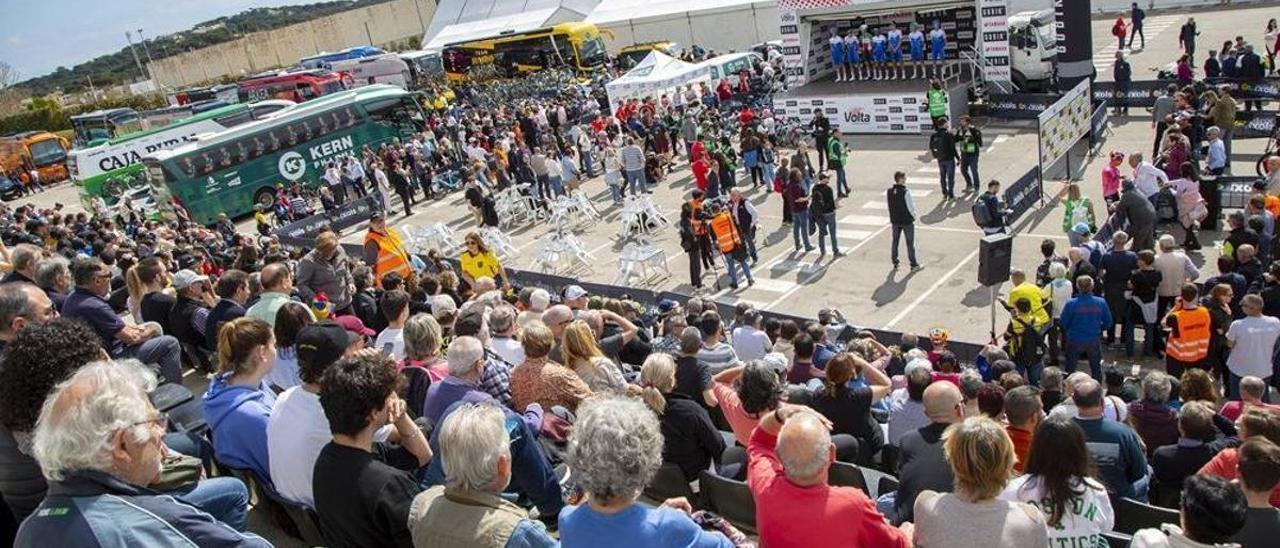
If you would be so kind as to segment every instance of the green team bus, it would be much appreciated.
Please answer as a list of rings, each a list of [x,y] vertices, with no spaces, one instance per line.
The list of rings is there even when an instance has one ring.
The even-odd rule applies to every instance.
[[[314,99],[264,119],[198,138],[192,142],[144,157],[145,176],[163,216],[172,216],[176,207],[184,207],[192,220],[205,225],[212,224],[220,212],[235,217],[251,213],[256,204],[271,205],[278,186],[298,182],[308,186],[318,186],[328,161],[342,156],[359,154],[365,146],[376,150],[381,144],[409,138],[424,126],[426,119],[419,102],[420,94],[385,84],[376,84]]]
[[[124,192],[145,185],[141,158],[147,154],[175,147],[200,135],[213,133],[253,121],[273,112],[295,105],[292,101],[270,100],[251,104],[243,103],[218,107],[176,120],[166,125],[138,131],[101,141],[95,146],[74,149],[68,156],[68,168],[71,179],[77,185],[80,200],[86,209],[92,211],[92,201],[100,195],[108,205],[114,204]]]

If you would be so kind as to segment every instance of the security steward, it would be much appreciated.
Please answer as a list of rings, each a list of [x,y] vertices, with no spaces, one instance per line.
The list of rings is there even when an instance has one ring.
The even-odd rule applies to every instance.
[[[369,228],[364,240],[363,249],[363,256],[365,263],[373,266],[376,281],[380,285],[383,277],[390,273],[396,273],[408,280],[413,271],[410,257],[399,234],[392,228],[388,227],[381,213],[374,213],[369,222]]]
[[[744,243],[735,218],[729,210],[716,203],[711,206],[712,217],[709,222],[711,231],[715,238],[717,247],[725,258],[726,268],[730,277],[730,286],[734,289],[738,289],[737,267],[741,267],[749,285],[754,285],[754,280],[747,263],[748,253]]]
[[[1196,285],[1189,283],[1183,285],[1180,294],[1170,312],[1164,318],[1164,325],[1170,331],[1166,344],[1166,371],[1177,379],[1187,367],[1205,368],[1205,362],[1211,338],[1211,318],[1208,309],[1197,302],[1198,290]]]
[[[713,257],[711,240],[706,227],[706,219],[710,217],[704,210],[704,199],[705,195],[702,190],[694,189],[688,203],[692,210],[691,220],[693,232],[702,261],[703,269],[708,270],[713,268]]]

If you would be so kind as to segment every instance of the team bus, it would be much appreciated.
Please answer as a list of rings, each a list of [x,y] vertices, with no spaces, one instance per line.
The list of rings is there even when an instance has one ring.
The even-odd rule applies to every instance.
[[[210,134],[259,119],[269,114],[294,105],[292,101],[272,100],[251,104],[241,103],[217,108],[177,120],[168,125],[134,133],[105,141],[97,146],[72,150],[66,159],[70,176],[77,186],[81,201],[90,212],[94,198],[100,196],[111,205],[127,190],[143,185],[141,158],[147,154],[177,146],[202,134]]]
[[[348,76],[325,69],[308,69],[302,70],[263,73],[238,82],[240,99],[246,102],[262,101],[270,99],[279,99],[302,102],[348,89],[351,83]]]
[[[336,52],[328,53],[321,53],[314,56],[301,58],[298,65],[304,69],[331,68],[331,63],[347,60],[380,55],[386,52],[379,48],[371,46],[357,46]]]
[[[268,118],[200,138],[170,150],[157,152],[143,158],[146,179],[163,216],[172,217],[176,207],[184,208],[192,220],[207,225],[212,224],[220,212],[234,217],[250,213],[256,204],[269,205],[274,199],[277,185],[289,186],[296,182],[309,186],[317,186],[328,162],[346,155],[358,155],[366,145],[373,149],[397,139],[406,140],[425,125],[425,116],[419,102],[420,94],[384,84],[376,84],[323,97],[280,112]]]
[[[557,66],[568,66],[581,73],[593,72],[604,69],[606,57],[605,47],[599,29],[592,23],[572,22],[520,33],[508,32],[485,38],[446,45],[442,50],[442,61],[446,75],[450,81],[459,82],[481,77],[482,67],[493,68],[487,76],[511,76]]]
[[[133,108],[116,108],[96,111],[70,117],[74,136],[73,140],[76,147],[83,147],[94,146],[108,140],[143,130],[142,120]]]
[[[352,87],[358,87],[380,83],[393,85],[408,89],[412,80],[410,68],[407,62],[394,53],[331,62],[331,70],[351,76]]]

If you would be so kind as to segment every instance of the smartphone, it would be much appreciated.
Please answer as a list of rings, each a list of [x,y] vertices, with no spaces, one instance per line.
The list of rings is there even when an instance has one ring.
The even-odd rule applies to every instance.
[[[384,344],[382,348],[381,347],[381,352],[384,357],[391,357],[393,353],[394,346],[394,342],[388,342]]]

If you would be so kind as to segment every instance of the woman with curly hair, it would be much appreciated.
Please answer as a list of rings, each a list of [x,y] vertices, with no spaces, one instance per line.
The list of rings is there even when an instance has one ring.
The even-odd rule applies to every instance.
[[[96,334],[85,325],[69,319],[55,319],[42,324],[33,324],[19,331],[15,339],[7,345],[0,367],[0,493],[20,523],[45,497],[46,483],[39,466],[31,454],[31,434],[46,396],[56,384],[68,378],[78,369],[91,361],[107,359]]]

